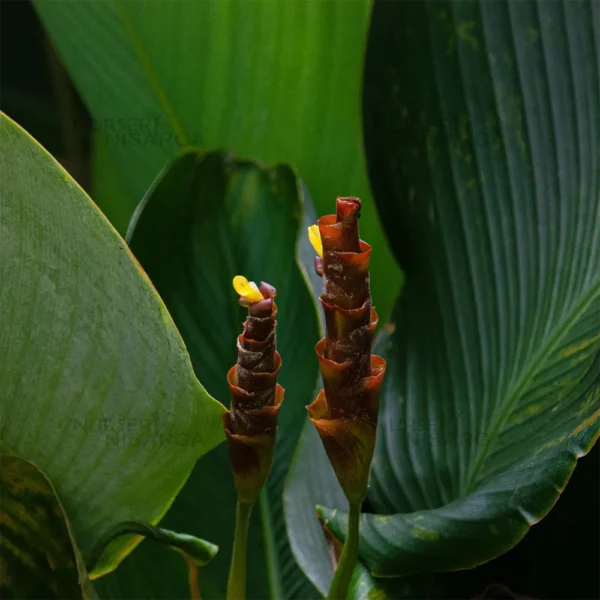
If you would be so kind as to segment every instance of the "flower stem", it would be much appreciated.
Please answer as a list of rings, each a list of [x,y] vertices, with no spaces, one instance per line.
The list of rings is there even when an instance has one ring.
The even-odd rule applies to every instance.
[[[188,570],[188,578],[190,590],[190,600],[202,600],[200,592],[198,576],[198,567],[195,561],[188,556],[182,553],[185,560],[187,564]]]
[[[346,600],[348,589],[358,557],[359,537],[359,522],[361,503],[351,503],[349,512],[348,523],[348,533],[344,545],[327,598],[329,600]]]
[[[252,510],[253,504],[245,503],[238,500],[236,512],[236,521],[234,543],[232,558],[229,574],[227,589],[227,600],[245,600],[246,596],[246,566],[247,538],[250,515]]]

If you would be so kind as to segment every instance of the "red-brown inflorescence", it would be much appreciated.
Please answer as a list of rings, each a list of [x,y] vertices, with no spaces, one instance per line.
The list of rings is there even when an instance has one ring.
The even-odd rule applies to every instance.
[[[239,500],[246,503],[254,503],[267,478],[271,466],[275,443],[278,415],[284,395],[284,388],[276,382],[282,359],[276,349],[276,324],[277,308],[274,300],[276,289],[263,281],[257,289],[261,294],[241,296],[240,304],[248,307],[249,314],[237,342],[238,352],[237,363],[229,371],[227,377],[232,396],[230,410],[222,416],[228,442],[230,458]]]
[[[315,259],[316,272],[323,277],[323,292],[320,298],[324,309],[326,325],[326,337],[317,342],[316,349],[324,386],[317,398],[308,408],[310,418],[316,427],[342,488],[351,503],[362,502],[366,494],[370,467],[374,451],[380,393],[386,365],[385,360],[371,353],[373,334],[377,324],[377,314],[372,305],[369,282],[369,264],[371,247],[359,238],[358,221],[361,206],[359,198],[337,198],[336,214],[324,216],[317,222],[322,248],[322,256]]]

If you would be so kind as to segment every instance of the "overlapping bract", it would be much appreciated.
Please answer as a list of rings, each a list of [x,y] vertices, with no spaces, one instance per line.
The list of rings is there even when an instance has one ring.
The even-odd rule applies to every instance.
[[[227,377],[231,393],[231,409],[223,417],[235,482],[240,502],[251,503],[255,501],[268,476],[273,456],[279,412],[284,395],[284,389],[276,381],[282,358],[276,350],[276,324],[277,308],[274,300],[276,289],[264,282],[258,287],[264,298],[257,302],[249,302],[242,296],[240,303],[248,307],[249,314],[237,342],[238,352],[237,363],[229,371]]]
[[[311,420],[316,427],[340,483],[350,502],[361,502],[366,494],[370,466],[374,450],[380,392],[385,370],[385,360],[371,354],[372,339],[377,322],[377,315],[371,300],[369,282],[369,262],[372,248],[359,238],[358,221],[360,214],[360,200],[356,198],[338,198],[336,214],[322,217],[318,222],[323,256],[315,259],[316,272],[323,277],[323,292],[320,298],[325,312],[326,336],[318,342],[316,349],[324,386],[317,398],[308,408]]]

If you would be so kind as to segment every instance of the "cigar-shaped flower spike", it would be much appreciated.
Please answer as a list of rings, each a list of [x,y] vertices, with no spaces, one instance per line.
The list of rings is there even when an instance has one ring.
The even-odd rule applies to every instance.
[[[348,530],[341,556],[327,598],[333,600],[345,599],[358,555],[360,510],[367,491],[370,467],[374,453],[380,393],[386,366],[384,359],[371,354],[373,334],[377,324],[377,315],[372,305],[369,281],[369,264],[371,247],[360,239],[358,226],[361,204],[357,197],[337,197],[336,214],[321,217],[316,226],[309,228],[309,238],[318,255],[315,259],[315,270],[323,279],[323,291],[320,297],[325,312],[326,336],[316,344],[316,350],[324,386],[317,398],[308,408],[310,418],[317,430],[341,486],[349,502]]]
[[[282,358],[276,350],[276,324],[277,308],[274,300],[276,289],[263,281],[259,286],[238,275],[233,281],[234,288],[240,296],[239,303],[248,308],[248,317],[244,324],[244,328],[237,341],[237,363],[228,371],[227,378],[231,394],[231,409],[222,417],[228,442],[230,458],[239,500],[250,505],[256,500],[268,476],[273,456],[278,416],[285,391],[276,381]]]
[[[359,199],[338,197],[336,207],[336,214],[324,216],[317,222],[318,236],[313,228],[308,228],[311,241],[317,250],[320,243],[322,252],[315,262],[316,272],[323,277],[323,291],[320,297],[325,313],[326,335],[316,347],[324,388],[315,401],[308,407],[309,415],[317,429],[339,481],[350,503],[361,503],[366,494],[369,472],[374,450],[380,391],[385,369],[385,360],[371,354],[372,337],[377,323],[377,316],[371,301],[369,281],[369,264],[371,247],[359,238],[358,220],[361,206]]]

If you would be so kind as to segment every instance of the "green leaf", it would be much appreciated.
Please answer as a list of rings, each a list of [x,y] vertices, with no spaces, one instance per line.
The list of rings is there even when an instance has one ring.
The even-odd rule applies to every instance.
[[[105,548],[111,541],[120,536],[132,534],[139,535],[145,538],[168,546],[184,555],[187,560],[191,560],[197,566],[203,567],[214,558],[218,551],[217,546],[200,538],[154,526],[148,523],[137,521],[128,521],[114,525],[106,532],[96,545],[88,563],[93,566]]]
[[[3,597],[29,599],[96,598],[63,507],[50,481],[44,473],[31,463],[19,457],[6,454],[0,454],[0,530],[3,538],[0,547],[0,568],[3,576],[0,587]]]
[[[223,439],[220,415],[224,408],[206,393],[195,377],[184,345],[165,307],[123,241],[81,189],[45,150],[5,115],[0,116],[0,257],[0,400],[2,447],[35,463],[50,477],[68,513],[74,535],[85,559],[105,529],[116,523],[137,518],[156,523],[167,509],[194,466],[195,461]],[[139,539],[121,538],[113,544],[97,572],[113,569]]]
[[[58,0],[36,3],[37,10],[94,119],[94,129],[101,134],[127,188],[129,215],[157,174],[181,148],[192,146],[208,149],[229,148],[241,156],[268,162],[285,161],[298,168],[315,198],[319,214],[328,213],[337,195],[359,195],[363,200],[362,230],[365,239],[378,245],[372,260],[372,285],[380,316],[389,314],[399,286],[399,272],[384,240],[372,200],[364,164],[360,112],[362,67],[372,0],[312,2],[288,2],[227,0],[192,2],[121,0],[82,3]],[[121,206],[122,187],[115,192],[100,178],[97,198],[103,211],[123,224]]]
[[[339,510],[348,511],[348,502],[336,478],[314,425],[307,419],[286,481],[284,496],[285,516],[291,547],[297,562],[317,589],[325,596],[330,587],[333,576],[333,556],[317,514],[317,505],[335,506]]]
[[[113,149],[107,141],[102,131],[94,131],[91,136],[92,148],[92,193],[105,215],[119,232],[125,233],[132,214],[132,210],[130,205],[131,197],[124,178],[115,161]],[[103,200],[110,199],[110,201]]]
[[[600,88],[594,28],[600,14],[593,2],[380,2],[375,4],[368,51],[365,85],[367,152],[379,209],[408,280],[394,316],[395,329],[386,353],[388,365],[369,499],[376,514],[363,515],[360,556],[375,574],[392,575],[472,567],[499,555],[515,545],[554,505],[580,457],[588,451],[599,434],[600,202]],[[328,511],[329,526],[342,535],[346,517]]]
[[[239,273],[255,281],[267,281],[278,289],[278,348],[284,361],[278,381],[287,389],[279,421],[276,454],[266,491],[252,514],[249,545],[248,590],[250,598],[310,598],[316,595],[295,564],[287,542],[281,499],[283,481],[310,402],[318,371],[313,347],[318,336],[317,308],[295,257],[301,224],[304,198],[303,188],[293,171],[284,164],[267,169],[255,163],[237,160],[231,154],[188,152],[181,155],[165,170],[137,210],[129,232],[131,246],[167,304],[187,344],[195,369],[213,395],[224,400],[230,397],[225,374],[236,361],[236,341],[247,311],[240,307],[231,280]],[[236,498],[227,451],[224,446],[202,459],[162,524],[166,527],[203,536],[219,545],[219,555],[199,573],[203,597],[224,597],[232,546]],[[154,557],[142,547],[113,577],[123,598],[134,592],[139,597],[165,598],[185,597],[185,581],[171,577],[172,560],[166,557],[159,569],[152,561]],[[138,572],[154,571],[157,579],[146,587]]]

